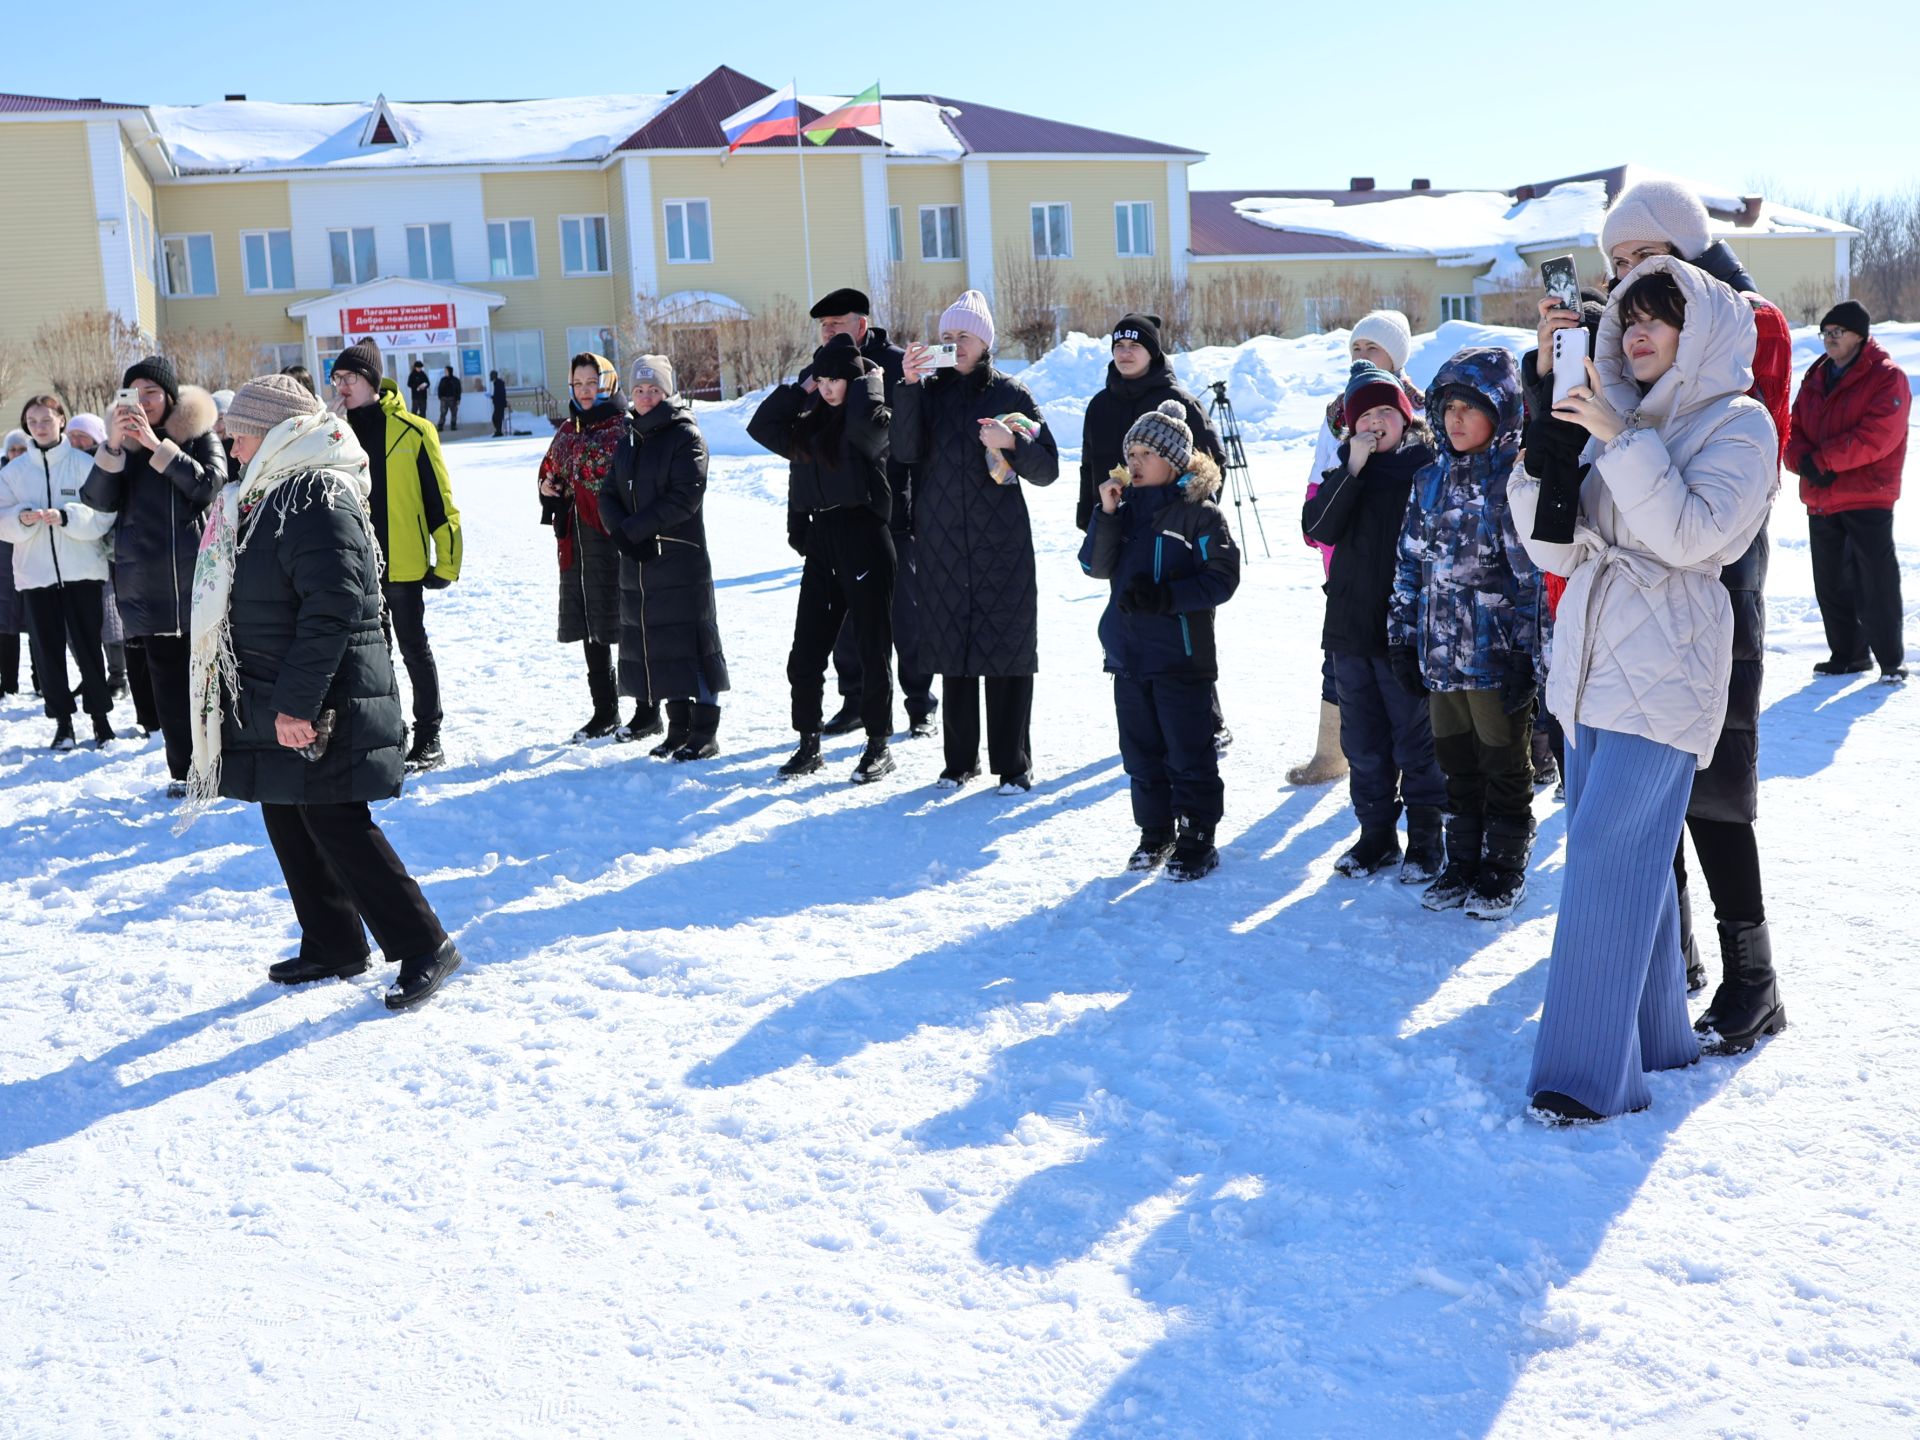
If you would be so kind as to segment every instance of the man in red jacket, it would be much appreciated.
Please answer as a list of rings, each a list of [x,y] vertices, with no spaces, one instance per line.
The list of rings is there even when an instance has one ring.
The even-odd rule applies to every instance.
[[[1785,464],[1801,477],[1800,494],[1809,511],[1810,548],[1815,586],[1831,656],[1813,667],[1818,676],[1864,672],[1877,660],[1883,681],[1895,684],[1905,679],[1900,573],[1892,532],[1892,508],[1899,495],[1907,444],[1911,390],[1906,374],[1869,335],[1870,316],[1859,303],[1849,300],[1836,305],[1820,322],[1825,355],[1810,366],[1795,401]]]

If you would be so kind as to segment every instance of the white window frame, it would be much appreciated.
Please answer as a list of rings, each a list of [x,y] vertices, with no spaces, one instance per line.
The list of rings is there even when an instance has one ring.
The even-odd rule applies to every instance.
[[[520,331],[492,331],[491,336],[495,370],[502,369],[504,364],[501,353],[501,341],[510,337],[517,357],[523,337],[532,336],[536,344],[536,362],[531,376],[517,363],[514,368],[521,378],[517,385],[510,381],[510,388],[547,387],[547,373],[544,329],[534,328]]]
[[[162,285],[168,298],[173,299],[213,298],[218,295],[217,262],[212,232],[177,232],[161,236],[160,247]],[[174,288],[171,269],[165,262],[166,247],[176,241],[181,243],[187,271],[188,288],[179,291]],[[194,264],[191,241],[205,240],[208,272],[205,277],[210,287],[202,291],[196,287],[197,268]]]
[[[713,264],[716,247],[714,243],[714,224],[710,199],[702,197],[679,197],[662,200],[664,238],[663,253],[668,264]],[[705,208],[708,254],[704,259],[687,254],[690,233],[684,207],[697,204]],[[681,207],[680,223],[682,234],[683,258],[675,259],[672,255],[674,217],[673,213],[676,207]]]
[[[1151,258],[1155,252],[1155,232],[1156,220],[1153,201],[1123,201],[1115,203],[1116,230],[1116,254],[1122,258]],[[1128,245],[1124,247],[1119,244],[1121,216],[1125,216],[1129,237]],[[1137,213],[1143,209],[1145,213],[1144,249],[1141,245],[1141,236]]]
[[[901,206],[890,206],[888,210],[889,242],[889,253],[891,262],[897,264],[904,262],[903,211]]]
[[[373,226],[329,226],[326,231],[329,254],[329,272],[331,288],[347,288],[379,277],[377,237]],[[348,238],[349,277],[343,281],[332,276],[332,237],[337,234],[345,234]],[[372,250],[366,276],[361,275],[361,258],[353,237],[361,231],[374,238],[370,239]]]
[[[295,290],[291,230],[286,228],[255,229],[239,231],[242,268],[243,292],[249,294],[286,293]],[[287,273],[288,283],[284,286],[272,284],[273,261],[272,238],[276,235],[286,236],[288,268]],[[253,285],[247,250],[249,241],[255,238],[261,240],[268,284],[264,286]]]
[[[510,217],[490,217],[487,221],[488,274],[490,280],[503,282],[539,279],[539,265],[537,239],[537,224],[533,217]],[[494,272],[491,239],[494,226],[504,227],[505,237],[505,252],[510,273],[513,261],[513,229],[516,224],[527,226],[528,247],[533,268],[525,274],[515,273],[501,274]]]
[[[964,246],[961,228],[961,206],[955,202],[919,206],[920,259],[924,263],[955,263],[963,260]],[[940,212],[951,212],[953,222],[951,236],[954,253],[950,255],[927,253],[925,245],[927,218],[930,212],[934,214],[936,244],[940,238]]]
[[[1442,294],[1437,297],[1437,308],[1440,322],[1458,320],[1470,323],[1478,323],[1480,318],[1480,296],[1468,293]],[[1450,309],[1461,313],[1449,313]]]
[[[1072,211],[1071,202],[1030,202],[1029,234],[1032,230],[1031,220],[1036,212],[1048,212],[1057,207],[1064,212],[1065,249],[1053,251],[1050,218],[1042,225],[1048,236],[1048,250],[1043,254],[1036,245],[1032,257],[1038,260],[1071,260],[1074,254]]]
[[[585,213],[581,214],[564,214],[558,217],[563,277],[589,277],[611,275],[611,230],[609,218],[605,213]],[[566,256],[567,252],[566,233],[569,222],[581,225],[581,258],[584,266],[588,258],[585,240],[586,224],[591,221],[598,221],[602,267],[597,269],[589,268],[574,269],[567,266]]]
[[[1323,310],[1340,304],[1337,296],[1309,296],[1302,299],[1303,323],[1307,331],[1314,334],[1325,333],[1328,328],[1323,319]]]
[[[260,363],[268,367],[269,373],[279,373],[290,365],[306,363],[306,351],[304,342],[292,341],[288,342],[263,342],[258,346]]]
[[[456,277],[456,265],[451,222],[445,221],[408,222],[404,227],[408,258],[408,275],[411,279],[433,283],[453,283]],[[447,234],[447,274],[433,274],[433,233],[434,229],[444,229]],[[424,275],[414,275],[412,265],[412,239],[415,231],[425,231],[423,239],[428,273]]]

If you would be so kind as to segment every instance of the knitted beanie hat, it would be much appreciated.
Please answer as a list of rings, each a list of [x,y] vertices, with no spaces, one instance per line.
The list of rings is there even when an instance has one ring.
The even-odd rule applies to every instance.
[[[84,435],[94,440],[96,444],[105,445],[107,438],[107,432],[103,420],[98,416],[89,412],[83,412],[74,416],[69,420],[67,428],[69,435],[76,433]]]
[[[825,344],[817,348],[813,354],[811,368],[815,379],[853,380],[864,371],[863,358],[851,336],[841,332],[834,336]]]
[[[376,343],[369,337],[350,347],[335,359],[333,368],[335,374],[343,370],[363,378],[369,386],[377,388],[384,375],[384,368],[380,351]]]
[[[969,289],[942,313],[938,329],[940,333],[969,333],[980,339],[989,352],[993,349],[995,334],[994,322],[985,296],[979,291]]]
[[[1404,371],[1411,348],[1411,330],[1407,316],[1396,310],[1384,309],[1372,311],[1355,324],[1352,330],[1350,342],[1365,340],[1377,345],[1386,352],[1396,373]]]
[[[1160,332],[1161,320],[1159,316],[1143,313],[1131,313],[1121,318],[1112,331],[1112,342],[1130,341],[1138,344],[1148,351],[1151,365],[1161,363],[1165,359]]]
[[[251,379],[235,394],[225,416],[227,433],[234,437],[263,437],[280,424],[298,416],[322,413],[324,409],[320,401],[294,378],[280,374]]]
[[[1367,362],[1355,362],[1343,398],[1343,419],[1346,428],[1351,432],[1361,415],[1378,406],[1389,405],[1399,410],[1409,423],[1414,419],[1412,403],[1405,390],[1394,375]]]
[[[1603,219],[1600,249],[1610,258],[1615,247],[1625,242],[1653,242],[1669,244],[1682,260],[1692,260],[1702,255],[1712,244],[1707,210],[1697,195],[1688,187],[1674,180],[1651,179],[1638,182],[1621,193]]]
[[[226,389],[222,389],[212,392],[211,397],[217,413],[223,417],[227,413],[235,394],[234,390]]]
[[[1824,329],[1831,325],[1840,326],[1865,338],[1869,337],[1871,321],[1868,311],[1858,301],[1846,300],[1836,305],[1822,317],[1819,328]]]
[[[647,384],[656,385],[668,398],[677,395],[676,377],[671,362],[663,354],[643,354],[635,361],[631,377],[632,384],[635,388]]]
[[[0,441],[0,455],[17,448],[26,449],[31,442],[25,430],[15,429],[8,432],[5,436],[4,441]]]
[[[122,388],[131,387],[136,380],[145,379],[159,387],[166,395],[170,404],[177,404],[179,397],[179,383],[173,363],[165,357],[156,355],[144,358],[126,370],[121,383]]]
[[[1187,423],[1185,406],[1178,400],[1170,399],[1136,419],[1125,436],[1123,451],[1136,445],[1143,446],[1165,458],[1178,473],[1184,473],[1192,459],[1194,444],[1191,430]]]

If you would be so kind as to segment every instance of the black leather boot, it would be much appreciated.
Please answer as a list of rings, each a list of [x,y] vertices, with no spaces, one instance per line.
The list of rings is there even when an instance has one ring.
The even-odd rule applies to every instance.
[[[649,754],[656,758],[669,758],[686,742],[692,731],[692,702],[685,700],[667,700],[664,707],[667,717],[666,733],[660,743],[650,749]]]
[[[691,707],[691,730],[685,742],[673,752],[672,759],[681,762],[715,757],[720,753],[717,741],[717,730],[721,713],[720,706],[695,703]]]
[[[1445,822],[1447,862],[1440,875],[1422,894],[1422,903],[1425,908],[1438,911],[1457,908],[1464,904],[1478,877],[1483,849],[1485,820],[1480,813],[1462,815],[1448,815]]]
[[[1718,925],[1724,976],[1707,1009],[1693,1026],[1703,1036],[1702,1053],[1719,1056],[1739,1054],[1750,1050],[1761,1036],[1775,1034],[1786,1025],[1785,1015],[1772,962],[1770,932],[1766,923],[1724,922]]]

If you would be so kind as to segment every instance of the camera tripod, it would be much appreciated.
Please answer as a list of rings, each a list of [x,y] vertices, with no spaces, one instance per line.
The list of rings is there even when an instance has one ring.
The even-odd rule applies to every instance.
[[[1213,382],[1210,388],[1212,396],[1206,412],[1218,431],[1226,457],[1222,470],[1240,527],[1243,553],[1247,550],[1245,518],[1241,511],[1243,497],[1251,507],[1264,552],[1270,559],[1271,554],[1258,508],[1258,499],[1252,485],[1250,468],[1242,442],[1239,426],[1224,380]]]

